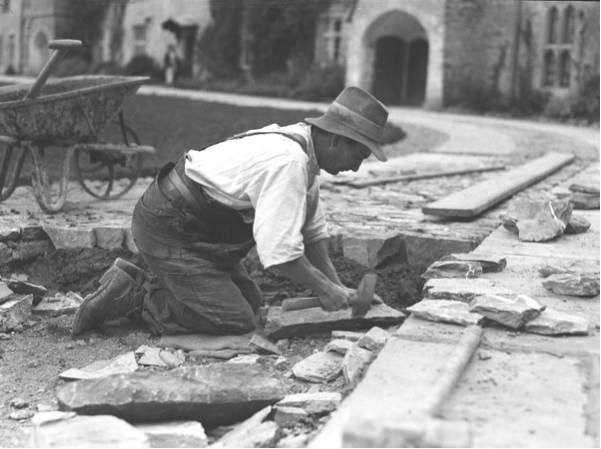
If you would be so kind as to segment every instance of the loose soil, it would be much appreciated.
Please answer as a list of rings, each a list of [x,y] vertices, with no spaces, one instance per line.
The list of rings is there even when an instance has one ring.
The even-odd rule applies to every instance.
[[[32,416],[40,405],[58,408],[54,395],[55,389],[64,382],[57,377],[60,373],[71,368],[80,368],[98,360],[106,360],[144,345],[156,345],[158,337],[150,335],[144,328],[127,321],[112,323],[75,341],[70,334],[72,315],[53,318],[33,316],[22,328],[0,344],[1,373],[0,380],[0,447],[27,447],[30,427],[30,419],[10,420],[9,414],[19,411],[28,411]],[[73,291],[85,296],[96,289],[98,280],[116,258],[120,257],[147,269],[140,257],[125,251],[108,251],[97,249],[89,249],[53,251],[26,264],[1,267],[0,272],[1,277],[10,278],[12,274],[27,275],[29,282],[45,286],[51,295],[57,292]],[[293,338],[280,341],[278,345],[287,361],[277,368],[284,376],[289,394],[304,392],[337,391],[344,395],[352,390],[352,386],[346,386],[342,377],[326,384],[315,384],[297,380],[291,375],[290,368],[296,363],[317,351],[321,351],[330,339],[329,335],[320,335],[309,338]],[[379,275],[376,291],[388,305],[400,310],[418,301],[423,282],[415,269],[406,265],[390,264],[371,271]],[[263,270],[259,263],[250,258],[245,260],[245,265],[265,294],[265,306],[280,305],[284,298],[313,294],[272,269]],[[335,253],[333,260],[342,282],[354,288],[368,270]],[[328,417],[315,417],[280,429],[278,437],[304,434],[312,436]],[[185,366],[224,362],[217,359],[187,357]],[[18,397],[27,403],[22,410],[17,410],[12,404]],[[273,366],[277,357],[264,357],[259,361]],[[211,443],[222,433],[218,429],[209,435]],[[163,368],[140,368],[147,370],[158,370]]]

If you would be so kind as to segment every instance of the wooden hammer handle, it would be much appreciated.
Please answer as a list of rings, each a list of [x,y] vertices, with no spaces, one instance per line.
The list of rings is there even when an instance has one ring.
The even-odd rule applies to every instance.
[[[300,297],[296,298],[285,299],[282,303],[282,310],[285,311],[303,310],[308,308],[323,307],[318,297]]]

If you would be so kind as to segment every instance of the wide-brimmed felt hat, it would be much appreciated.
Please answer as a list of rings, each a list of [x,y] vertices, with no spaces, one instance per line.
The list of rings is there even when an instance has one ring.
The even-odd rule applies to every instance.
[[[384,105],[367,92],[357,87],[346,87],[338,96],[322,116],[315,118],[306,118],[305,121],[326,131],[346,137],[359,142],[368,147],[378,160],[385,162],[387,158],[383,151],[380,143],[388,116],[388,112]]]

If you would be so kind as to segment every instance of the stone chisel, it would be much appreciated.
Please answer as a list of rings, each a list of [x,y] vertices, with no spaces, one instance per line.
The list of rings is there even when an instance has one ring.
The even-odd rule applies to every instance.
[[[361,317],[365,315],[369,309],[373,300],[375,287],[377,279],[376,274],[368,274],[364,276],[357,289],[357,298],[352,307],[352,317]],[[285,299],[282,304],[282,310],[286,312],[289,311],[301,310],[318,307],[323,307],[318,297],[301,297],[297,298]]]

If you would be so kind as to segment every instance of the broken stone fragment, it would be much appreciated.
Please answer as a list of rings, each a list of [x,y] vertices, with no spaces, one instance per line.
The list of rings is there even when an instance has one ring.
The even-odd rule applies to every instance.
[[[537,242],[549,240],[562,235],[566,226],[570,219],[572,211],[572,204],[566,200],[548,201],[550,200],[537,200],[519,199],[513,201],[510,205],[503,219],[503,226],[507,229],[513,232],[517,232],[520,240]]]
[[[423,288],[425,294],[425,298],[429,299],[450,300],[459,301],[468,303],[477,296],[490,294],[508,296],[516,294],[505,287],[499,287],[489,279],[483,278],[477,279],[432,279],[427,281]]]
[[[267,322],[265,329],[268,338],[274,340],[296,336],[311,335],[330,332],[336,330],[352,330],[376,326],[387,327],[399,324],[404,320],[405,316],[402,312],[396,310],[384,304],[377,304],[372,306],[364,317],[352,317],[350,310],[341,310],[333,312],[326,312],[320,308],[316,308],[294,311],[282,311],[281,307],[269,307]]]
[[[579,210],[586,210],[599,209],[600,205],[600,198],[599,193],[594,193],[574,192],[570,200],[573,205],[573,208]]]
[[[156,366],[167,367],[168,365],[161,358],[159,354],[161,353],[162,349],[158,348],[153,348],[148,347],[144,348],[138,348],[136,351],[136,355],[143,350],[142,357],[138,361],[138,365],[149,366]]]
[[[587,320],[583,318],[571,315],[550,309],[546,309],[536,318],[526,323],[525,328],[527,332],[545,335],[587,335],[589,331],[589,324]]]
[[[261,354],[265,354],[282,355],[282,354],[278,347],[266,339],[259,335],[255,333],[252,337],[249,343],[249,347],[255,352]]]
[[[131,253],[135,254],[139,254],[139,251],[133,237],[131,227],[126,227],[128,228],[123,228],[124,232],[124,242],[125,248],[129,250]]]
[[[301,420],[305,419],[309,417],[309,415],[304,409],[296,407],[274,407],[275,412],[274,416],[274,420],[280,427],[284,427],[288,425],[293,424]]]
[[[223,436],[215,443],[211,447],[215,448],[238,447],[271,447],[275,439],[275,433],[278,427],[275,422],[264,422],[273,409],[270,405],[258,411],[252,416],[239,424]]]
[[[37,240],[48,240],[49,238],[47,234],[44,231],[42,226],[28,226],[20,228],[21,238],[24,242],[27,242]]]
[[[525,295],[518,295],[514,300],[495,295],[483,295],[475,298],[469,305],[469,310],[480,314],[489,319],[498,323],[514,329],[522,328],[527,322],[532,320],[538,316],[546,307],[540,306],[535,300]]]
[[[370,233],[361,232],[350,235],[342,235],[343,256],[368,268],[374,268],[384,261],[385,259],[398,253],[402,246],[402,241],[397,233],[388,233],[375,235]]]
[[[277,402],[284,397],[286,388],[282,378],[276,371],[259,364],[226,364],[221,363],[202,366],[190,366],[177,368],[173,370],[156,372],[144,371],[110,376],[105,378],[68,383],[57,388],[56,395],[60,409],[85,414],[103,414],[108,413],[131,422],[151,422],[181,420],[193,420],[201,422],[204,428],[209,428],[236,423]]]
[[[294,394],[286,396],[276,404],[276,407],[296,407],[301,408],[311,415],[315,415],[319,416],[327,414],[337,409],[340,404],[342,398],[340,393],[332,392],[316,392],[314,393],[306,393]]]
[[[357,342],[357,346],[366,349],[370,351],[379,351],[384,345],[390,336],[388,332],[381,328],[376,326],[371,329]]]
[[[31,311],[33,300],[33,295],[15,295],[10,296],[6,302],[0,304],[0,332],[6,332],[14,330],[28,321],[31,315]]]
[[[466,326],[475,325],[479,325],[483,323],[485,319],[480,313],[470,312],[468,304],[459,301],[443,300],[424,300],[406,309],[415,316],[422,319],[438,322],[444,322]]]
[[[136,362],[134,352],[129,352],[117,356],[113,359],[97,361],[83,368],[79,369],[74,368],[63,372],[58,377],[64,380],[72,380],[95,379],[106,377],[115,374],[121,374],[134,372],[138,369],[138,365]]]
[[[343,357],[339,354],[332,352],[318,352],[297,363],[292,368],[292,372],[296,378],[309,382],[322,383],[328,382],[334,380],[340,375],[342,367],[341,365]]]
[[[572,215],[564,231],[564,234],[578,234],[586,232],[590,228],[591,224],[589,220],[582,216],[578,215]]]
[[[14,293],[19,294],[26,295],[31,294],[33,295],[34,303],[38,303],[49,292],[46,288],[42,286],[15,279],[1,279]]]
[[[20,239],[20,229],[18,228],[12,228],[0,227],[0,242],[14,241]]]
[[[85,248],[93,248],[96,243],[96,238],[93,229],[89,228],[83,228],[63,226],[46,225],[43,228],[48,235],[52,243],[56,249]]]
[[[560,274],[553,274],[547,277],[542,283],[544,288],[551,291],[556,294],[583,297],[590,297],[598,295],[600,291],[599,272],[571,272]]]
[[[13,420],[19,421],[28,419],[34,416],[34,412],[29,410],[18,410],[20,411],[13,412],[8,415],[9,418]]]
[[[55,317],[57,316],[69,314],[74,314],[82,303],[84,299],[76,293],[68,292],[64,294],[58,293],[53,297],[44,297],[41,302],[32,309],[32,313],[35,315]]]
[[[10,399],[9,404],[10,406],[17,409],[21,409],[25,408],[29,406],[29,403],[21,398],[15,398],[11,400]]]
[[[365,369],[370,363],[374,354],[369,350],[361,348],[358,346],[353,346],[345,355],[342,361],[342,369],[345,380],[347,384],[352,384],[356,382]]]
[[[340,339],[347,340],[352,342],[356,342],[357,341],[365,335],[366,334],[362,332],[344,331],[339,330],[335,330],[331,332],[331,338],[334,339]]]
[[[465,279],[472,278],[477,278],[481,276],[482,272],[482,267],[479,262],[463,261],[438,261],[430,265],[426,271],[421,277],[427,280],[437,278],[461,278]]]
[[[201,424],[196,421],[169,421],[171,422],[138,424],[134,425],[135,429],[140,431],[147,436],[151,446],[157,448],[182,448],[186,447],[191,448],[199,448],[207,446],[207,438],[204,430]]]
[[[174,352],[171,352],[166,350],[159,351],[159,358],[171,368],[175,368],[182,365],[185,361],[185,355],[182,350],[178,350]]]
[[[452,260],[470,262],[476,262],[481,265],[483,273],[500,272],[507,266],[506,258],[496,255],[463,253],[453,254],[445,256],[441,259],[443,261]]]
[[[32,420],[32,427],[30,435],[30,447],[47,448],[79,447],[83,448],[90,447],[132,447],[137,448],[152,447],[146,435],[126,422],[113,416],[104,415],[96,416],[80,416],[71,412],[45,412],[36,414]]]
[[[104,226],[100,227],[95,227],[93,230],[95,237],[96,242],[96,246],[102,249],[111,250],[121,249],[124,239],[124,230],[119,226]]]
[[[5,282],[1,281],[0,282],[0,304],[1,304],[9,300],[10,298],[14,293],[8,286]]]
[[[341,339],[336,339],[329,342],[324,348],[323,352],[335,352],[339,354],[343,355],[355,344],[353,341]]]
[[[228,363],[240,363],[253,364],[258,362],[258,361],[262,356],[259,354],[243,354],[235,357],[229,360]]]

